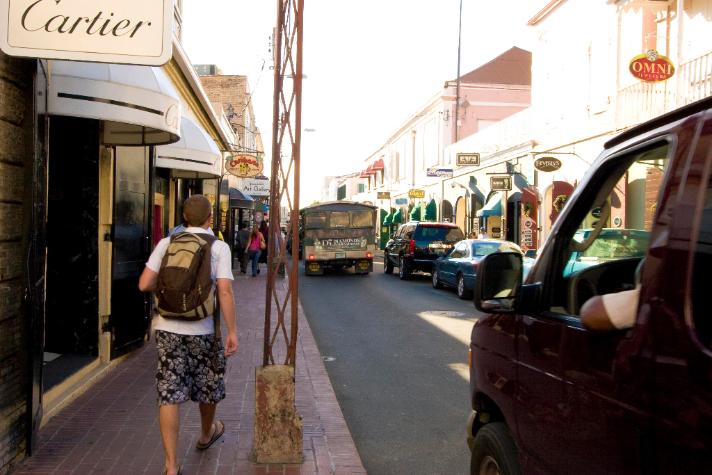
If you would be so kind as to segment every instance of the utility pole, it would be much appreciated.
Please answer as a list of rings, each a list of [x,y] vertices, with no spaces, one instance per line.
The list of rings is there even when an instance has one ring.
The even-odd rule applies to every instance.
[[[300,142],[301,138],[303,12],[304,0],[277,0],[277,22],[275,31],[272,157],[270,191],[270,216],[268,247],[268,276],[266,285],[263,360],[263,365],[255,369],[255,412],[253,452],[256,463],[301,463],[303,459],[301,418],[296,411],[295,396],[295,373],[298,326],[298,252],[293,252],[288,266],[285,240],[281,238],[280,223],[281,205],[284,200],[289,215],[293,249],[299,249]],[[276,284],[279,266],[288,268],[288,285]],[[272,311],[276,311],[276,323],[272,326]],[[277,364],[277,358],[283,358],[283,364]]]
[[[454,139],[453,143],[456,143],[459,139],[459,133],[458,129],[459,115],[460,89],[460,75],[461,53],[461,34],[462,12],[462,0],[459,3],[458,38],[457,61],[456,95],[455,107],[454,128]]]

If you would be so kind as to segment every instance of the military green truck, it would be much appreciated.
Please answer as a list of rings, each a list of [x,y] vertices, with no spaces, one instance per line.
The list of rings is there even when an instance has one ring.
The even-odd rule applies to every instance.
[[[373,271],[373,257],[376,247],[377,208],[375,206],[347,201],[336,201],[309,206],[301,210],[302,220],[303,257],[306,275],[323,275],[326,269],[338,270],[353,267],[356,274],[367,274]]]

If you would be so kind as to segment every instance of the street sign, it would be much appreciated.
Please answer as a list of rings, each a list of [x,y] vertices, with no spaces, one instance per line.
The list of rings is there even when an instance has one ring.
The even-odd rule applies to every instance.
[[[432,167],[427,169],[426,174],[429,177],[434,177],[451,178],[453,175],[453,169],[441,168]]]
[[[261,157],[257,155],[247,154],[238,154],[226,160],[225,164],[225,168],[227,172],[237,177],[244,178],[259,176],[263,170],[263,161]]]
[[[538,170],[544,172],[552,172],[557,170],[561,168],[562,163],[559,159],[552,157],[547,156],[539,158],[534,161],[534,167]]]
[[[390,199],[390,192],[377,192],[377,199],[381,199],[383,200]]]
[[[480,162],[480,153],[458,153],[456,156],[456,162],[457,166],[479,166]]]
[[[417,199],[418,198],[424,198],[425,195],[424,190],[420,189],[410,189],[408,193],[408,197],[411,198]]]
[[[398,198],[395,200],[395,204],[398,205],[404,205],[408,203],[408,199],[406,198]]]
[[[168,62],[172,56],[174,0],[156,0],[152,1],[138,0],[11,0],[0,2],[0,49],[11,56],[159,66]]]
[[[490,179],[490,189],[493,191],[511,191],[512,187],[511,180],[511,176],[491,176]]]

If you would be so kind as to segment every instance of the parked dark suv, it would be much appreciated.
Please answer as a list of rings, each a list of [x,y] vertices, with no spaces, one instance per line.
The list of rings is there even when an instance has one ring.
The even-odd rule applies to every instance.
[[[482,259],[474,292],[475,306],[486,314],[479,318],[471,333],[470,377],[472,411],[468,424],[468,441],[472,450],[471,473],[531,473],[572,474],[595,473],[709,473],[712,468],[712,315],[709,304],[709,270],[712,265],[712,98],[708,98],[633,128],[606,143],[604,150],[564,206],[524,283],[521,256],[516,253],[496,253]],[[617,330],[591,330],[582,324],[582,305],[591,297],[617,293],[621,305],[605,307],[605,315]],[[614,252],[621,242],[610,243],[611,228],[620,228],[634,246],[633,252]],[[604,250],[606,257],[572,269],[571,257]]]
[[[428,272],[432,271],[433,263],[437,258],[449,252],[456,242],[466,238],[459,227],[451,223],[415,222],[409,222],[401,225],[386,246],[384,252],[384,273],[392,274],[394,266],[399,268],[399,277],[404,280],[409,278],[413,270]]]

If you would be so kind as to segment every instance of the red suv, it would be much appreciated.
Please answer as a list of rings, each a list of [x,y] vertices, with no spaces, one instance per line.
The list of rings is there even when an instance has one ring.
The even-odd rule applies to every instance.
[[[611,140],[565,206],[524,282],[521,257],[515,253],[493,254],[482,260],[474,294],[476,308],[484,312],[471,333],[471,414],[468,424],[468,441],[472,450],[471,473],[538,473],[571,474],[594,473],[712,473],[712,312],[708,309],[706,275],[712,267],[712,97],[640,125]],[[581,306],[591,297],[639,288],[628,328],[595,332],[582,325]],[[629,239],[612,244],[607,237],[612,227],[624,230]],[[608,257],[575,264],[594,249]],[[635,247],[635,252],[619,252],[621,246]],[[621,307],[609,311],[622,313]]]

